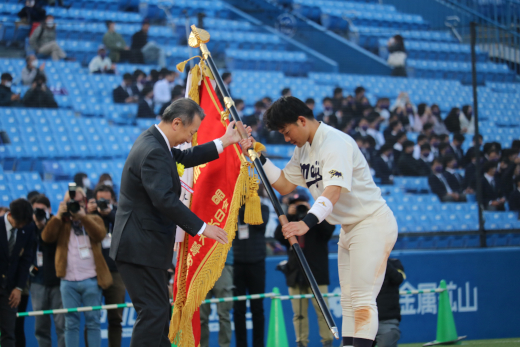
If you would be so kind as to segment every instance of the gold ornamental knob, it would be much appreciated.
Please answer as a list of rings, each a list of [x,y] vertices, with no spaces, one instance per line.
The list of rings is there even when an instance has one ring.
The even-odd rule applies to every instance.
[[[210,35],[206,30],[198,28],[194,25],[191,26],[192,31],[189,36],[188,42],[189,46],[193,47],[194,48],[198,48],[202,42],[204,44],[210,41]]]

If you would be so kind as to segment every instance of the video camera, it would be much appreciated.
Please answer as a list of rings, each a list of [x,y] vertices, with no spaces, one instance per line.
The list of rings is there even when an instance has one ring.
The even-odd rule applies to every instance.
[[[69,194],[70,200],[66,202],[68,212],[71,213],[76,213],[80,210],[81,206],[80,206],[79,202],[74,200],[76,193],[77,186],[76,183],[69,183]]]

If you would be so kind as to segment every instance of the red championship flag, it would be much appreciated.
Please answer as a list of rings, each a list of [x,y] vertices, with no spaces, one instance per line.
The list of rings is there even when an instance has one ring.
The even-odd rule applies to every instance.
[[[192,177],[193,183],[182,181],[191,195],[191,210],[205,222],[223,228],[228,234],[228,244],[223,245],[202,235],[193,237],[185,234],[179,238],[179,231],[176,239],[181,242],[179,246],[175,277],[173,289],[174,305],[169,334],[170,341],[177,346],[188,347],[198,347],[200,342],[200,319],[198,308],[220,276],[225,264],[226,257],[236,233],[237,227],[238,210],[247,201],[247,220],[252,224],[261,224],[260,202],[257,194],[258,180],[253,171],[251,164],[247,162],[238,145],[234,145],[225,149],[218,159],[194,168]],[[206,115],[192,144],[203,144],[223,136],[229,123],[227,111],[223,111],[214,89],[214,82],[210,72],[202,63],[193,68],[188,79],[188,95],[204,109]]]

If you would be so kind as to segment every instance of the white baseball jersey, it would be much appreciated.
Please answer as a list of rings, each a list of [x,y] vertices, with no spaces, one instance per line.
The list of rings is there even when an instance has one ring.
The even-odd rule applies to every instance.
[[[363,220],[385,205],[386,201],[382,198],[380,189],[376,186],[370,173],[369,165],[352,137],[328,125],[321,123],[316,132],[311,145],[307,143],[301,148],[296,148],[292,158],[283,171],[286,178],[292,183],[309,189],[314,199],[320,197],[327,186],[338,186],[342,187],[341,195],[332,212],[326,219],[330,224],[348,225],[355,224]]]

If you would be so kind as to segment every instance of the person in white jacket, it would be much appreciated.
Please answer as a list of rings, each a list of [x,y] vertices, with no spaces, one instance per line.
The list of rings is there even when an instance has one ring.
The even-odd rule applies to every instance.
[[[472,117],[473,111],[471,106],[467,105],[463,106],[462,111],[459,115],[460,126],[462,134],[463,133],[470,134],[474,134],[475,130],[474,118]]]
[[[156,82],[153,88],[154,102],[158,107],[162,107],[162,105],[171,101],[171,92],[175,84],[174,82],[176,75],[175,71],[172,71],[164,69],[160,71],[162,75],[163,73],[164,78]]]
[[[115,66],[107,55],[106,50],[104,45],[100,45],[98,48],[98,55],[91,60],[89,64],[89,70],[91,74],[115,74]]]

